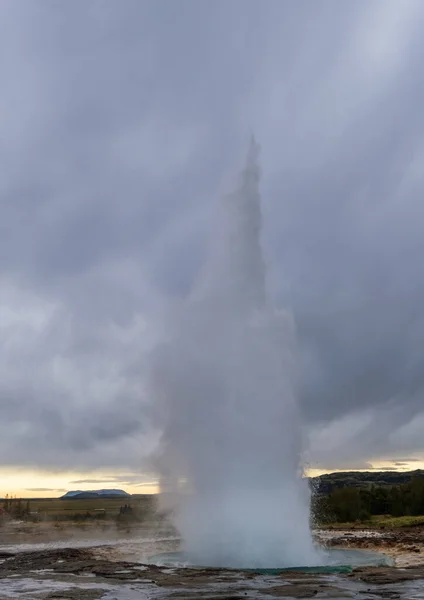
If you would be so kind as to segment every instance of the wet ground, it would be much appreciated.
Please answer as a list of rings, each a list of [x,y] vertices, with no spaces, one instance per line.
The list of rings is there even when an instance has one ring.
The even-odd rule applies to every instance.
[[[316,532],[316,537],[319,542],[327,547],[331,547],[365,549],[382,552],[390,556],[394,559],[396,566],[400,567],[418,565],[424,564],[424,526],[416,526],[412,527],[375,529],[368,529],[352,528],[347,530],[333,529],[323,530]]]
[[[424,561],[421,557],[421,547],[424,555],[424,530],[399,532],[329,531],[319,533],[319,538],[332,547],[379,549],[392,555],[397,562],[398,567],[373,567],[359,568],[345,574],[316,574],[285,571],[271,576],[258,573],[220,569],[169,568],[146,564],[147,556],[154,553],[171,551],[178,546],[174,536],[156,535],[145,531],[134,533],[125,539],[115,535],[108,539],[74,539],[65,541],[41,542],[34,546],[27,544],[0,544],[0,599],[47,600],[134,600],[155,599],[196,600],[202,598],[209,600],[225,600],[288,598],[318,598],[403,599],[411,600],[424,598]]]

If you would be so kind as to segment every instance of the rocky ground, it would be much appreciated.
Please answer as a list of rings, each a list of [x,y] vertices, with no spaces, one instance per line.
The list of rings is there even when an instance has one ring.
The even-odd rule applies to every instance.
[[[393,557],[395,561],[395,565],[399,567],[410,566],[414,565],[419,566],[424,564],[424,526],[413,527],[391,528],[377,530],[373,529],[363,529],[353,528],[344,530],[336,529],[330,529],[320,530],[316,532],[316,540],[329,547],[364,549],[378,551],[382,552]]]
[[[123,559],[120,547],[113,543],[86,547],[49,547],[24,552],[17,547],[0,549],[0,599],[47,600],[118,600],[155,599],[196,600],[202,598],[209,600],[227,600],[285,598],[320,598],[403,599],[412,600],[424,597],[424,530],[418,527],[412,530],[365,531],[353,530],[330,530],[317,532],[318,539],[332,547],[361,548],[385,551],[396,558],[396,567],[359,568],[344,574],[322,574],[286,572],[271,576],[257,573],[220,569],[166,568]]]

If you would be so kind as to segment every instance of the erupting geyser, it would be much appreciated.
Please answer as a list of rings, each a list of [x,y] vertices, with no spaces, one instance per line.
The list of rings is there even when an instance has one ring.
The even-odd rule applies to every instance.
[[[177,499],[176,524],[183,538],[183,548],[196,564],[246,568],[267,568],[317,564],[317,557],[311,536],[309,522],[309,489],[301,474],[301,422],[291,380],[291,345],[292,329],[289,315],[276,310],[271,306],[266,294],[265,269],[260,246],[261,218],[259,184],[258,145],[252,140],[237,191],[224,199],[223,231],[215,238],[212,255],[197,285],[182,307],[173,316],[168,339],[154,355],[152,385],[158,420],[163,432],[160,455],[158,459],[162,490]]]

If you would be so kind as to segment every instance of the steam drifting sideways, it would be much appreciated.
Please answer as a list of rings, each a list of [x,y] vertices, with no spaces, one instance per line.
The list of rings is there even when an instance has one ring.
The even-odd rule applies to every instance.
[[[292,360],[292,323],[289,314],[275,310],[270,304],[266,291],[266,271],[260,246],[261,212],[259,187],[260,171],[258,162],[259,148],[252,137],[246,162],[236,191],[223,199],[221,231],[216,237],[209,260],[191,295],[173,316],[169,325],[168,340],[154,353],[151,384],[158,424],[163,432],[157,464],[161,477],[161,491],[176,502],[176,524],[182,535],[184,549],[196,564],[242,568],[273,568],[317,564],[317,556],[312,541],[309,523],[309,489],[301,474],[301,421],[291,382]]]

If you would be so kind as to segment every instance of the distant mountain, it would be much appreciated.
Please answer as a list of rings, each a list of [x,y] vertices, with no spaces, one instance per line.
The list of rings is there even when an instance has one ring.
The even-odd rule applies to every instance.
[[[364,488],[373,486],[393,486],[403,484],[408,482],[415,477],[424,477],[424,470],[419,469],[414,471],[401,472],[397,471],[379,471],[361,472],[357,471],[343,472],[337,472],[316,477],[310,479],[311,486],[314,491],[319,494],[330,494],[334,489],[346,487],[359,487]]]
[[[100,490],[91,490],[83,491],[79,490],[73,491],[69,491],[60,498],[64,500],[77,499],[84,499],[107,498],[127,498],[132,497],[128,493],[122,490],[118,489],[102,489]]]

